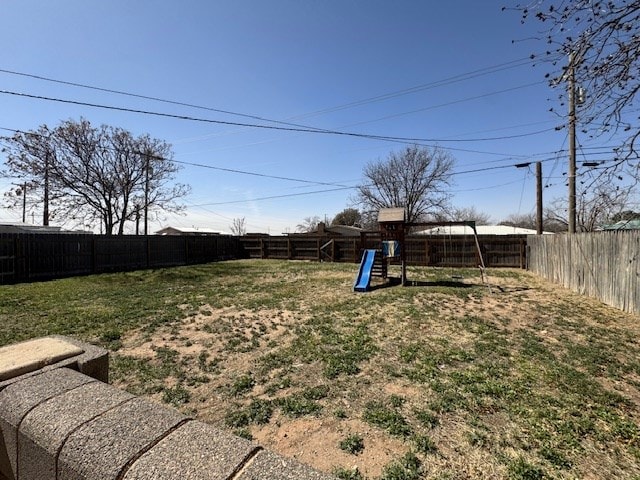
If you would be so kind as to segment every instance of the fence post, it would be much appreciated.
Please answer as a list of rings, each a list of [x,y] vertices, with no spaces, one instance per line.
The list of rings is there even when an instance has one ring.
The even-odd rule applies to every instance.
[[[96,238],[94,235],[91,239],[91,273],[95,275],[97,267],[96,250]]]
[[[151,263],[150,256],[150,239],[149,235],[145,235],[146,249],[146,264],[147,268],[150,268]]]
[[[430,257],[429,259],[430,254],[429,249],[429,242],[426,238],[424,241],[424,245],[425,249],[424,248],[425,254],[425,266],[429,266],[430,261],[429,263]]]
[[[15,281],[17,282],[21,281],[22,276],[24,273],[24,259],[20,259],[21,248],[20,241],[20,237],[16,236],[14,239],[14,263]]]

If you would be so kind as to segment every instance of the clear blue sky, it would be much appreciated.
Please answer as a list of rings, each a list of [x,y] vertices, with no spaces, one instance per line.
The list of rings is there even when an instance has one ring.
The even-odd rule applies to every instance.
[[[172,2],[155,0],[63,1],[4,0],[2,6],[0,69],[30,74],[323,128],[377,135],[433,139],[456,158],[452,203],[459,207],[472,206],[491,215],[496,223],[511,213],[533,212],[535,200],[534,170],[511,167],[467,173],[463,172],[544,159],[545,200],[564,194],[565,157],[557,161],[554,152],[565,147],[566,130],[552,130],[565,120],[547,110],[558,102],[544,80],[545,67],[525,64],[529,54],[543,50],[543,43],[526,38],[536,35],[537,24],[521,25],[518,13],[500,10],[507,0],[397,1],[365,0],[233,0]],[[305,216],[331,216],[351,205],[353,190],[310,193],[334,188],[326,183],[354,186],[360,181],[363,165],[403,148],[403,144],[361,138],[277,131],[180,120],[57,103],[0,94],[0,127],[24,130],[83,116],[95,124],[105,123],[164,139],[173,145],[176,160],[212,166],[314,181],[317,185],[186,166],[177,179],[192,186],[186,216],[168,216],[156,229],[166,225],[211,228],[227,232],[233,217],[246,217],[249,231],[292,232]],[[253,119],[90,90],[0,73],[0,90],[234,122],[263,123]],[[16,221],[22,213],[0,211],[0,221]],[[0,179],[0,188],[6,189],[11,180]],[[303,194],[267,200],[263,197]],[[486,141],[480,138],[517,137]],[[436,83],[436,87],[407,90]]]

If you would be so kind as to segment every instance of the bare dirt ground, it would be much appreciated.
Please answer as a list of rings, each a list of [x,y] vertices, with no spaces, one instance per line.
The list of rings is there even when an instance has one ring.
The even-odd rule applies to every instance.
[[[638,431],[629,425],[640,420],[640,370],[632,356],[639,351],[640,319],[580,296],[521,271],[502,271],[490,276],[491,292],[472,272],[452,283],[448,272],[410,271],[419,286],[383,288],[364,294],[351,293],[352,272],[348,268],[286,267],[275,263],[273,273],[257,275],[252,285],[235,284],[239,279],[221,279],[233,298],[204,295],[183,304],[184,318],[152,329],[136,329],[123,336],[115,358],[114,384],[163,402],[171,403],[199,419],[251,438],[269,449],[345,478],[608,478],[639,478]],[[422,463],[418,474],[393,477],[388,467],[408,452],[414,452]],[[593,406],[593,416],[578,416],[582,401],[597,402],[609,392],[622,398],[619,408]],[[350,436],[360,437],[363,448],[356,453],[340,443]],[[570,377],[584,382],[589,392],[572,391]],[[562,412],[575,418],[573,424],[562,417]],[[631,430],[615,435],[614,428]],[[554,396],[565,404],[555,405]],[[614,414],[617,423],[607,420]],[[533,400],[526,398],[530,388]]]

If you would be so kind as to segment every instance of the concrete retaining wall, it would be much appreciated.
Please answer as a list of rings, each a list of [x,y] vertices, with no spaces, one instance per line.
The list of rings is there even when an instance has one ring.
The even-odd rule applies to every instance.
[[[183,479],[265,480],[328,480],[332,478],[294,461],[276,455],[255,444],[184,416],[176,411],[129,394],[90,376],[63,365],[56,368],[46,367],[4,382],[0,387],[0,480],[120,480]],[[99,377],[105,374],[96,368]],[[88,346],[82,346],[85,355]]]

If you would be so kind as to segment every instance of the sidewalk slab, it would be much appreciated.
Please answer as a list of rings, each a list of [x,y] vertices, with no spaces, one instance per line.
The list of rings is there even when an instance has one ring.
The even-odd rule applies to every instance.
[[[63,368],[37,374],[13,383],[0,392],[0,446],[0,452],[6,451],[6,457],[0,459],[0,472],[8,478],[14,478],[18,463],[17,450],[18,426],[28,412],[38,405],[60,394],[96,380],[69,369]]]
[[[61,450],[58,459],[58,477],[67,480],[115,480],[128,464],[140,456],[180,424],[186,422],[187,418],[176,411],[153,403],[144,399],[136,398],[112,409],[84,425],[70,435]]]
[[[99,382],[91,382],[55,397],[39,405],[26,415],[20,426],[18,441],[18,471],[20,480],[56,480],[56,460],[58,452],[70,434],[79,427],[95,418],[108,410],[136,397],[109,385]]]
[[[178,478],[182,480],[192,480],[225,479],[230,478],[240,465],[259,447],[252,443],[230,434],[222,432],[209,425],[195,421],[184,424],[161,441],[136,461],[123,478],[123,480],[151,480],[161,478]]]

